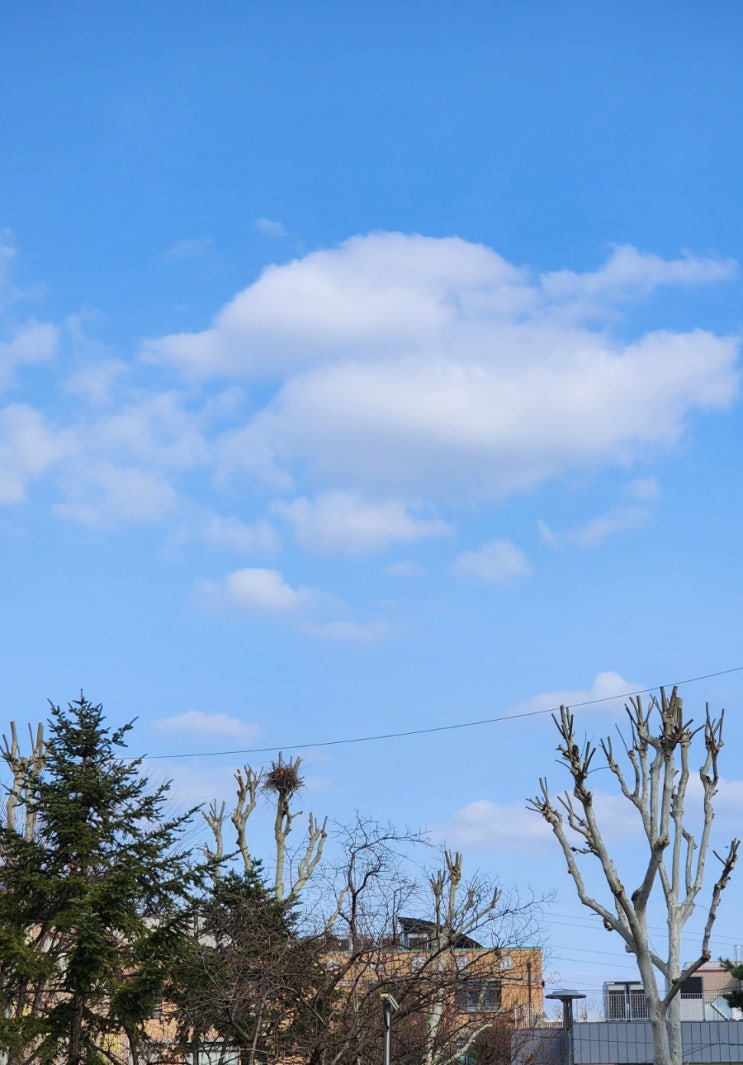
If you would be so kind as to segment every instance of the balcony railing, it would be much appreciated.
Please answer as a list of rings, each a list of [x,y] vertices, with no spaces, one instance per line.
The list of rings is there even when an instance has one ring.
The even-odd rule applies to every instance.
[[[681,1020],[687,1021],[708,1020],[743,1020],[743,1013],[740,1009],[729,1007],[722,991],[715,991],[698,994],[682,994],[680,1000]],[[648,1019],[647,1004],[643,992],[633,989],[625,993],[611,992],[604,997],[605,1019],[609,1021],[643,1021]]]

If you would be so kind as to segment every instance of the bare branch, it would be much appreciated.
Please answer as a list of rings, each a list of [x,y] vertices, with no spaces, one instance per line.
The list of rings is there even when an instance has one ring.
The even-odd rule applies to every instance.
[[[246,829],[248,820],[256,806],[258,790],[262,782],[262,775],[246,764],[242,770],[238,769],[235,774],[237,785],[237,800],[231,819],[237,834],[237,841],[246,872],[251,872],[253,868],[253,863],[247,841]]]

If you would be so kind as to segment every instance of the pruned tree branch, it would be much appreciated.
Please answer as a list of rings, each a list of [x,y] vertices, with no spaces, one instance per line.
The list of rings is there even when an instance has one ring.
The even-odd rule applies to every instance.
[[[629,739],[620,734],[629,768],[626,772],[616,757],[611,739],[580,744],[576,741],[574,715],[564,706],[554,718],[560,740],[557,750],[572,779],[572,792],[551,800],[545,778],[540,778],[540,793],[527,804],[547,820],[561,848],[581,902],[600,916],[606,928],[620,934],[628,951],[636,957],[645,992],[655,1040],[656,1065],[680,1065],[680,1032],[676,999],[682,983],[709,958],[709,940],[721,898],[738,856],[738,841],[733,839],[722,862],[722,870],[712,890],[698,958],[682,970],[680,958],[682,929],[693,912],[702,889],[714,815],[713,801],[719,782],[718,758],[722,745],[723,715],[713,719],[707,706],[704,725],[695,731],[683,712],[683,703],[675,687],[669,695],[664,689],[644,708],[640,696],[632,698],[626,708],[630,728]],[[648,847],[646,864],[637,888],[628,894],[606,845],[588,783],[596,750],[600,748],[621,792],[637,812]],[[691,778],[690,751],[696,734],[703,733],[705,754],[699,773],[702,790],[702,826],[698,841],[685,823],[686,803]],[[647,928],[647,909],[656,880],[660,883],[667,914],[668,937],[666,958],[659,955],[650,946]],[[612,898],[613,911],[587,891],[578,859],[582,854],[597,859]],[[656,972],[664,978],[663,991],[657,989]]]

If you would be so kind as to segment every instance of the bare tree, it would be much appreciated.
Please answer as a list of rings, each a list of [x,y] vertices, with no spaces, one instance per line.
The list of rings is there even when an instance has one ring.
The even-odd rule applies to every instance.
[[[324,916],[329,928],[323,968],[325,976],[314,1003],[316,1019],[314,1043],[304,1054],[313,1065],[351,1065],[376,1059],[382,1038],[380,993],[391,992],[400,1006],[393,1028],[395,1061],[412,1065],[449,1065],[471,1051],[483,1034],[507,1020],[513,1024],[517,973],[511,973],[513,984],[503,995],[500,964],[506,944],[533,936],[537,903],[501,890],[490,878],[478,876],[465,880],[461,854],[443,850],[439,864],[422,882],[410,854],[423,842],[419,836],[360,818],[342,830],[344,856],[340,865],[334,912]],[[525,963],[520,993],[526,1003],[528,974]]]
[[[212,857],[222,861],[229,852],[224,829],[232,822],[247,895],[242,908],[230,907],[229,936],[215,953],[215,943],[198,934],[193,945],[192,984],[178,1003],[182,1045],[204,1038],[210,1027],[239,1050],[243,1063],[278,1061],[292,1055],[313,1065],[361,1065],[378,1057],[382,1040],[381,992],[392,992],[402,1007],[395,1021],[395,1059],[403,1065],[450,1065],[489,1031],[514,1023],[513,986],[501,998],[500,957],[505,941],[519,939],[536,914],[536,900],[523,901],[483,877],[464,878],[461,854],[445,851],[434,870],[421,878],[420,850],[426,841],[417,833],[360,817],[350,824],[337,826],[332,841],[334,863],[324,854],[328,827],[310,814],[304,837],[292,852],[288,842],[302,785],[299,759],[279,759],[261,774],[247,766],[236,773],[237,800],[230,816],[225,804],[213,804],[204,815],[213,833]],[[263,794],[273,816],[273,875],[264,886],[261,863],[249,841],[252,816]],[[403,935],[405,916],[421,912],[422,943],[411,950]],[[205,910],[213,925],[214,903],[238,883],[226,872],[215,884],[214,897]],[[271,913],[282,913],[284,923],[267,938],[262,924]],[[280,1044],[271,1038],[272,1019],[283,1015]],[[519,975],[522,997],[526,1000],[528,971]],[[469,938],[473,933],[488,940],[486,945]],[[533,976],[542,979],[538,961]]]
[[[31,749],[29,755],[25,756],[21,754],[16,722],[10,721],[10,741],[4,733],[0,744],[0,756],[10,770],[13,779],[7,789],[5,825],[11,831],[17,831],[17,815],[21,809],[24,813],[23,837],[28,841],[33,838],[36,818],[34,806],[28,802],[31,784],[38,776],[43,766],[45,758],[44,729],[42,722],[37,725],[35,735],[30,725],[28,726]]]
[[[246,875],[254,871],[254,861],[248,839],[248,822],[257,805],[260,791],[265,793],[274,807],[273,893],[276,900],[295,899],[310,880],[321,859],[327,836],[327,818],[320,822],[311,812],[308,816],[307,831],[304,843],[296,852],[292,852],[288,839],[294,820],[303,813],[292,808],[292,801],[301,790],[304,782],[300,774],[301,758],[297,757],[285,763],[281,753],[264,774],[247,765],[236,771],[236,802],[229,819],[235,831],[235,838]],[[207,848],[208,856],[220,863],[225,857],[224,828],[227,817],[226,804],[213,801],[203,815],[214,837],[214,846]]]
[[[554,719],[561,739],[559,746],[560,760],[572,776],[573,790],[552,801],[545,778],[540,779],[540,793],[528,803],[547,820],[562,849],[581,902],[601,917],[607,930],[616,932],[637,961],[653,1033],[655,1065],[682,1065],[679,991],[684,983],[710,956],[709,941],[722,893],[737,859],[739,840],[733,839],[724,855],[714,855],[722,864],[706,905],[706,919],[698,955],[692,963],[681,966],[681,935],[702,890],[714,815],[713,800],[719,784],[718,756],[722,746],[723,716],[712,718],[708,707],[704,724],[696,729],[684,718],[682,701],[675,687],[669,697],[664,690],[644,709],[640,697],[633,698],[626,707],[630,729],[628,741],[622,737],[628,768],[623,768],[616,759],[611,738],[600,741],[599,746],[624,798],[636,809],[647,844],[647,860],[637,888],[631,892],[625,887],[604,839],[588,783],[597,746],[586,740],[581,748],[576,739],[573,713],[564,706]],[[692,740],[701,732],[705,751],[699,774],[703,792],[701,830],[697,841],[685,822],[685,806],[691,775],[689,762]],[[667,918],[667,942],[663,957],[655,951],[648,934],[648,904],[658,881]],[[587,854],[597,861],[612,897],[611,902],[602,902],[587,889],[578,856]]]

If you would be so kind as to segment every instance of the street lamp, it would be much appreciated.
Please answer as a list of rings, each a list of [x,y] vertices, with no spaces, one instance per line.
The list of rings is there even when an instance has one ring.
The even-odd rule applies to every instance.
[[[380,996],[382,1000],[383,1009],[384,1031],[384,1065],[390,1065],[391,1055],[391,1024],[392,1014],[398,1011],[400,1007],[392,994],[384,991]]]
[[[545,996],[548,999],[561,1001],[563,1005],[563,1022],[564,1036],[563,1057],[564,1065],[574,1065],[573,1024],[573,1010],[572,1005],[574,1000],[586,998],[586,994],[573,990],[559,989]]]

